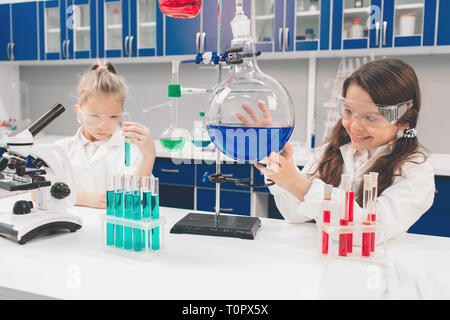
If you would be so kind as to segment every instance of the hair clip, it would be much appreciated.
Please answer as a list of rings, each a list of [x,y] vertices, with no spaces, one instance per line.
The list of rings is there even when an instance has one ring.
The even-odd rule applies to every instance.
[[[416,129],[408,127],[409,128],[404,129],[403,131],[399,131],[399,138],[411,139],[416,138],[418,133]]]
[[[108,71],[109,71],[108,66],[106,65],[99,65],[96,70],[101,71],[105,70]]]

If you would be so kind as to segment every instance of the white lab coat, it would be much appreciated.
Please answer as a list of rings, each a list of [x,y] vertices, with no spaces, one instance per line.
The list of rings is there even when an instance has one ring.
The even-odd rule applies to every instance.
[[[395,177],[392,185],[381,193],[377,202],[377,220],[382,222],[388,227],[387,239],[394,237],[408,230],[432,205],[435,193],[434,170],[429,161],[418,164],[407,162],[402,165],[401,170],[403,175]],[[270,191],[274,196],[277,207],[287,222],[292,223],[300,223],[316,219],[322,219],[322,202],[324,190],[324,182],[317,177],[312,179],[312,186],[301,202],[289,192],[276,185],[269,187]],[[378,157],[389,151],[390,146],[386,146],[385,150],[372,157],[355,172],[354,157],[354,150],[351,143],[341,146],[340,151],[344,161],[343,168],[344,173],[353,176],[353,180],[360,180],[360,176],[368,170]],[[300,173],[306,175],[314,173],[327,146],[323,145],[315,151],[312,158],[304,167]],[[363,221],[363,210],[355,201],[354,208],[354,221]],[[333,188],[332,199],[338,199],[341,203],[344,198],[342,189]],[[416,161],[420,162],[424,159],[418,154]],[[352,189],[356,192],[360,187],[354,185]]]
[[[70,160],[74,174],[74,185],[73,189],[77,191],[87,191],[89,192],[106,190],[107,176],[114,175],[119,173],[128,174],[134,174],[142,158],[139,148],[134,145],[130,144],[130,167],[124,165],[125,154],[124,139],[120,128],[117,129],[109,139],[102,144],[89,161],[82,143],[80,136],[81,132],[81,127],[74,136],[62,139],[56,142],[56,144],[62,146],[67,155]]]

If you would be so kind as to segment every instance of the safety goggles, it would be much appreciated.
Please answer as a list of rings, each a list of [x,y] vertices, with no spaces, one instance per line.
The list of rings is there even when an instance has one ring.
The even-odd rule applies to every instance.
[[[384,128],[396,124],[401,117],[413,106],[413,100],[411,100],[394,105],[382,105],[351,100],[341,96],[338,99],[338,110],[343,121],[352,121],[357,115],[359,119],[366,127],[379,128]]]
[[[105,126],[109,127],[122,126],[123,121],[127,120],[128,113],[124,112],[115,114],[107,114],[89,113],[85,111],[80,108],[78,111],[80,120],[82,124],[88,127],[98,127]]]

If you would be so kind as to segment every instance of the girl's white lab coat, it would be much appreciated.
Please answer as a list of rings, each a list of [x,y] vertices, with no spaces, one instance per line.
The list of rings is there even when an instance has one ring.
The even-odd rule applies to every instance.
[[[74,190],[80,191],[80,190],[89,192],[106,190],[107,176],[114,175],[120,173],[129,174],[133,174],[138,166],[141,156],[139,149],[134,145],[130,144],[130,167],[124,165],[125,150],[124,146],[125,142],[119,127],[108,140],[104,142],[88,161],[82,139],[80,137],[81,127],[75,136],[58,140],[56,144],[62,146],[70,160],[74,174]]]
[[[377,202],[377,221],[381,221],[388,226],[387,238],[392,238],[408,230],[432,205],[435,192],[434,171],[428,160],[422,163],[418,163],[405,162],[401,168],[402,175],[395,177],[392,185],[381,193]],[[276,185],[269,187],[279,210],[288,223],[300,223],[315,219],[321,219],[322,203],[324,188],[324,182],[317,177],[313,177],[311,187],[302,202],[289,192]],[[355,151],[350,143],[341,147],[340,151],[344,161],[343,166],[343,173],[353,176],[353,180],[361,181],[361,176],[368,170],[378,157],[390,151],[390,146],[388,145],[362,165],[355,174],[354,153]],[[301,172],[303,175],[313,174],[319,163],[326,148],[326,144],[317,149],[312,158],[304,167]],[[363,210],[355,201],[354,208],[354,221],[363,221]],[[332,199],[343,199],[343,191],[338,188],[333,188]],[[414,160],[422,162],[423,158],[419,155]],[[359,185],[352,185],[355,192],[359,189]]]

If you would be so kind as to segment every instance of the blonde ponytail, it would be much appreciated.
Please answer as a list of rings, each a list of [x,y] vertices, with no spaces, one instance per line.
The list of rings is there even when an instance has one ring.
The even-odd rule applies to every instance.
[[[97,63],[92,65],[89,71],[84,74],[80,80],[77,91],[78,103],[82,105],[90,96],[107,95],[115,95],[122,105],[123,107],[126,97],[126,88],[122,79],[118,76],[115,67],[110,63]]]

